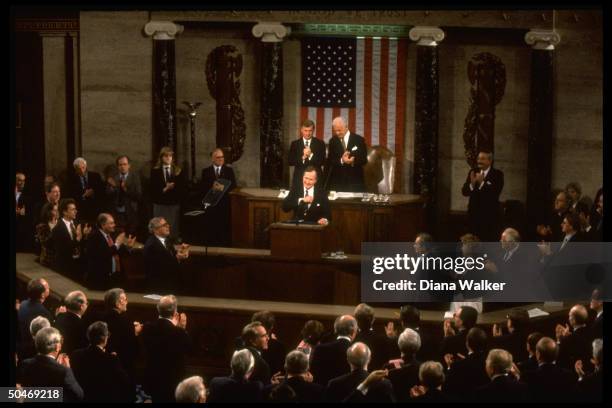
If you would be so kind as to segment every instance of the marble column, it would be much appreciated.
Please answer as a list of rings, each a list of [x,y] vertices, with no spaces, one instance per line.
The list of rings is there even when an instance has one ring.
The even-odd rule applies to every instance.
[[[275,22],[260,22],[252,28],[252,32],[255,37],[261,37],[261,83],[260,88],[261,92],[260,125],[260,187],[281,188],[283,179],[283,151],[282,147],[283,137],[282,130],[283,108],[283,65],[282,40],[290,32],[290,28]]]
[[[144,33],[153,38],[153,57],[154,61],[153,78],[153,150],[152,155],[154,160],[162,146],[169,146],[176,152],[177,141],[176,116],[175,37],[183,31],[183,26],[167,21],[149,21],[144,28]]]
[[[560,41],[560,35],[554,31],[533,29],[525,35],[525,42],[532,46],[530,108],[528,142],[527,185],[527,194],[526,205],[528,230],[524,239],[535,236],[536,225],[543,222],[552,210],[551,194],[552,184],[552,162],[554,91],[554,48]]]
[[[438,43],[444,39],[445,33],[438,27],[417,26],[411,29],[409,33],[410,39],[417,42],[416,81],[415,120],[414,163],[413,190],[415,194],[420,194],[426,201],[428,225],[434,225],[433,219],[437,193],[438,140],[439,78]]]

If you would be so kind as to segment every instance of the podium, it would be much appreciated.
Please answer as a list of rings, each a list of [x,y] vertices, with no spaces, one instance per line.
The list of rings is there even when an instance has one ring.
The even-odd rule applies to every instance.
[[[271,249],[271,255],[280,257],[291,258],[298,260],[320,260],[323,252],[329,252],[332,248],[332,230],[327,226],[315,224],[299,224],[277,222],[269,225]]]

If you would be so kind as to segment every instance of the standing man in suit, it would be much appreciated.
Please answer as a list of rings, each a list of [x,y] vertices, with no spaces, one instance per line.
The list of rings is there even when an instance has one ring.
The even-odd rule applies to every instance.
[[[327,193],[321,188],[316,186],[317,180],[317,174],[316,170],[312,165],[305,169],[302,179],[302,184],[299,186],[294,186],[287,197],[283,201],[283,211],[287,212],[293,210],[294,214],[294,219],[315,223],[326,226],[331,218],[331,212]]]
[[[122,281],[122,269],[119,254],[127,252],[127,248],[132,248],[136,237],[128,236],[122,231],[114,241],[111,235],[115,232],[115,222],[112,215],[105,213],[101,213],[97,219],[97,223],[98,227],[89,235],[86,241],[88,267],[87,272],[86,281],[90,289],[101,290],[106,290],[120,285]]]
[[[460,400],[467,400],[475,389],[488,383],[489,379],[485,370],[486,353],[487,345],[487,335],[481,328],[473,327],[469,331],[466,337],[466,348],[468,352],[463,358],[457,358],[451,363],[444,358],[448,366],[446,382],[443,387],[444,392],[455,397]]]
[[[367,163],[367,147],[364,138],[361,136],[350,132],[345,119],[341,117],[336,117],[332,122],[332,130],[333,136],[330,140],[326,169],[329,183],[326,187],[330,190],[350,192],[365,192],[365,185],[363,168]]]
[[[447,359],[446,354],[452,354],[454,359],[459,354],[465,356],[467,353],[466,342],[467,334],[471,328],[476,325],[478,314],[477,310],[473,307],[464,305],[459,308],[454,314],[453,321],[449,319],[444,320],[443,331],[444,329],[444,338],[441,345],[441,354],[445,361]]]
[[[166,402],[174,402],[175,388],[185,377],[186,353],[192,349],[192,343],[190,337],[186,330],[187,322],[187,317],[184,313],[178,314],[177,309],[177,299],[173,294],[160,298],[157,308],[159,317],[156,321],[146,323],[141,334],[146,354],[145,384],[147,393],[152,396],[153,403]]]
[[[45,183],[45,192],[44,197],[42,201],[36,203],[33,207],[32,215],[33,223],[34,227],[43,221],[43,216],[42,211],[43,207],[47,204],[54,205],[59,205],[60,200],[61,196],[61,190],[59,184],[55,182]]]
[[[214,183],[219,179],[225,179],[230,181],[230,186],[224,195],[215,207],[210,207],[204,215],[201,229],[205,235],[205,244],[213,246],[231,246],[231,202],[229,194],[236,186],[236,180],[233,168],[225,164],[225,160],[224,151],[220,148],[216,148],[211,154],[212,164],[202,170],[201,179],[202,200],[213,187]]]
[[[488,354],[486,361],[486,371],[490,381],[485,385],[477,389],[474,394],[474,400],[478,402],[489,402],[520,403],[526,401],[528,394],[527,385],[519,381],[515,376],[513,372],[513,356],[507,351],[503,349],[492,349]]]
[[[16,250],[22,252],[31,250],[33,245],[33,237],[32,200],[26,188],[25,189],[26,177],[24,173],[16,172],[15,191],[16,240]]]
[[[51,232],[51,240],[55,253],[56,268],[62,273],[72,279],[82,279],[81,262],[81,249],[83,238],[89,234],[91,229],[87,224],[83,228],[81,224],[75,227],[75,222],[77,215],[77,211],[76,204],[74,199],[63,199],[58,208],[61,218]]]
[[[599,288],[595,288],[592,293],[590,304],[589,308],[596,313],[595,318],[591,326],[591,333],[593,338],[603,338],[603,322],[604,300],[603,289]]]
[[[85,159],[81,157],[77,157],[73,162],[74,172],[68,177],[68,197],[71,197],[75,200],[80,211],[80,219],[85,222],[93,223],[103,206],[104,192],[104,186],[100,174],[87,170],[87,163]]]
[[[66,308],[66,312],[58,314],[54,326],[61,332],[64,339],[63,347],[62,351],[68,354],[77,349],[87,347],[86,332],[87,327],[83,321],[83,317],[88,307],[88,301],[86,295],[81,291],[73,291],[68,294],[64,301]]]
[[[209,384],[210,395],[207,402],[219,402],[226,403],[233,402],[237,403],[244,402],[259,402],[262,398],[263,384],[259,381],[251,381],[250,378],[253,372],[255,365],[255,360],[250,350],[246,349],[242,349],[233,353],[231,360],[231,374],[227,377],[216,377],[212,378]]]
[[[154,217],[149,223],[149,230],[151,234],[145,244],[143,252],[147,279],[150,289],[168,292],[173,292],[179,285],[179,265],[180,261],[187,259],[189,255],[189,245],[182,243],[179,252],[175,248],[170,237],[170,224],[162,217]]]
[[[116,221],[118,227],[130,234],[137,234],[140,222],[140,216],[139,211],[142,194],[142,188],[140,178],[137,172],[130,172],[131,164],[128,155],[123,155],[116,158],[117,174],[107,179],[106,193],[111,205],[111,211]]]
[[[557,364],[562,367],[572,370],[577,360],[582,360],[587,371],[591,370],[593,366],[589,363],[592,351],[591,347],[592,335],[591,331],[587,325],[588,321],[588,310],[582,305],[578,304],[571,308],[568,315],[568,325],[563,326],[558,324],[555,329],[556,336],[559,352],[557,360]]]
[[[419,384],[418,372],[421,362],[417,360],[416,356],[421,347],[421,338],[418,332],[410,328],[405,328],[403,332],[399,335],[397,343],[401,354],[400,366],[394,369],[388,370],[388,377],[392,385],[396,401],[401,402],[409,402],[410,398],[409,391],[412,387]]]
[[[346,351],[357,335],[358,327],[357,322],[353,316],[349,315],[343,315],[336,319],[334,325],[334,330],[337,336],[336,340],[326,343],[319,344],[312,352],[310,367],[314,382],[327,387],[329,380],[350,372],[350,368],[346,360]]]
[[[18,372],[18,383],[25,387],[63,387],[63,394],[64,402],[74,402],[82,400],[84,395],[83,390],[76,380],[70,366],[70,362],[65,354],[60,354],[62,347],[62,337],[59,331],[51,326],[40,330],[37,334],[35,339],[36,349],[38,353],[35,357],[26,360],[21,363]]]
[[[250,323],[243,328],[241,336],[246,348],[251,352],[255,360],[253,372],[250,377],[250,381],[259,381],[265,385],[269,385],[271,381],[271,372],[268,363],[263,359],[262,354],[268,347],[269,335],[262,323],[258,321],[255,321]]]
[[[462,189],[462,195],[469,197],[468,210],[468,221],[470,231],[479,237],[482,242],[494,242],[499,235],[501,210],[499,200],[504,184],[504,174],[499,170],[492,167],[493,159],[493,153],[486,151],[480,151],[477,158],[478,168],[470,170]]]
[[[172,238],[180,236],[181,205],[186,187],[186,183],[184,175],[180,167],[174,164],[174,151],[169,147],[163,147],[160,151],[158,161],[155,167],[151,169],[150,177],[151,199],[153,203],[153,217],[163,217],[169,221],[173,228]]]
[[[322,174],[321,166],[323,166],[325,159],[325,143],[317,138],[313,137],[315,127],[315,123],[310,119],[306,119],[301,125],[300,130],[300,138],[292,142],[290,147],[288,161],[289,166],[294,166],[294,169],[291,187],[300,185],[304,171],[307,167],[312,166],[316,169],[318,178],[321,178]]]

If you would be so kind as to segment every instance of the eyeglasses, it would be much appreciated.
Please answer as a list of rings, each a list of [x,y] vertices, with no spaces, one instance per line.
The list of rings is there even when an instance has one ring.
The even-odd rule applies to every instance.
[[[164,227],[168,226],[166,227],[170,227],[170,224],[166,222],[166,223],[161,224],[157,227],[159,228]]]

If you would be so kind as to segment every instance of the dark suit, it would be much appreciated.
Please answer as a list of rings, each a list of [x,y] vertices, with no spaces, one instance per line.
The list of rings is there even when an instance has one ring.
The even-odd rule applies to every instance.
[[[74,172],[69,175],[67,182],[67,192],[66,197],[70,197],[75,199],[77,206],[79,220],[91,223],[95,221],[98,214],[103,210],[104,192],[104,184],[99,173],[88,171],[84,187],[83,186],[81,177]],[[84,191],[91,188],[94,192],[93,196],[83,198]]]
[[[592,333],[587,325],[576,329],[567,336],[560,339],[559,348],[559,352],[557,360],[557,364],[562,367],[572,370],[574,369],[574,365],[577,360],[581,360],[585,366],[585,371],[590,371],[592,367],[590,360],[592,356]]]
[[[17,201],[15,201],[16,208],[25,208],[25,215],[16,214],[16,250],[19,252],[31,251],[33,247],[34,226],[33,221],[34,209],[32,205],[33,203],[31,197],[25,187]]]
[[[301,403],[311,403],[322,402],[324,397],[325,388],[319,384],[305,381],[303,377],[299,376],[295,376],[284,380],[284,384],[290,386],[294,391],[296,395],[296,402]]]
[[[603,338],[603,311],[599,316],[595,318],[591,326],[591,331],[593,339],[598,338]]]
[[[287,353],[285,345],[276,339],[270,338],[268,342],[268,348],[262,351],[262,356],[264,360],[268,363],[272,375],[280,371],[284,370],[284,366],[285,358]]]
[[[342,145],[342,141],[338,137],[334,136],[330,139],[328,157],[326,167],[326,177],[329,181],[328,190],[355,192],[365,192],[365,185],[363,168],[367,163],[367,147],[364,138],[356,134],[350,133],[347,149],[355,158],[353,165],[341,163],[341,158],[345,151]]]
[[[452,401],[441,391],[436,389],[429,389],[425,394],[415,398],[411,399],[411,402],[418,403],[447,403]]]
[[[253,381],[257,381],[261,382],[264,386],[270,384],[272,374],[269,366],[262,356],[260,351],[252,347],[245,347],[250,351],[254,358],[255,362],[254,368],[252,373],[248,380]]]
[[[368,366],[369,371],[381,369],[385,363],[389,361],[392,357],[389,350],[392,350],[389,338],[383,333],[378,333],[371,329],[367,331],[360,331],[353,342],[362,342],[370,348],[371,352],[371,360]]]
[[[393,394],[393,389],[389,380],[385,379],[370,386],[365,397],[361,392],[357,391],[357,386],[367,378],[368,372],[359,368],[349,373],[332,379],[328,383],[325,393],[325,399],[329,402],[377,402],[386,403],[395,402]]]
[[[315,167],[319,181],[322,180],[322,176],[323,176],[321,168],[324,164],[326,147],[324,142],[318,139],[313,136],[310,140],[310,148],[312,152],[312,158],[307,158],[302,162],[303,151],[305,147],[303,138],[299,138],[291,143],[288,158],[288,166],[294,166],[294,171],[292,181],[290,188],[302,185],[302,177],[305,169],[309,166]],[[323,186],[323,181],[321,181],[321,185]]]
[[[138,357],[139,345],[138,340],[135,334],[134,329],[133,321],[129,318],[128,313],[119,313],[115,310],[111,310],[103,316],[102,320],[106,322],[111,335],[109,338],[106,349],[109,353],[116,352],[119,359],[129,375],[133,378],[134,374],[134,368],[135,362]]]
[[[225,165],[221,166],[219,178],[225,179],[230,181],[230,186],[218,203],[213,207],[208,208],[202,219],[200,232],[205,235],[205,244],[213,246],[229,246],[231,243],[231,202],[229,194],[237,185],[233,168]],[[212,165],[203,169],[201,175],[201,184],[200,188],[202,195],[202,200],[208,194],[217,178],[214,165]]]
[[[466,356],[464,360],[457,359],[451,366],[447,373],[446,381],[443,386],[443,391],[449,395],[459,398],[467,399],[476,388],[483,386],[489,383],[489,378],[485,370],[485,366],[486,356],[485,352],[474,352]]]
[[[64,339],[61,352],[68,354],[77,349],[86,347],[88,343],[86,337],[86,332],[87,326],[82,318],[71,312],[67,311],[58,315],[53,326],[58,329],[62,335]]]
[[[468,219],[470,232],[475,234],[483,241],[495,241],[499,239],[500,219],[500,208],[499,197],[502,191],[504,184],[504,173],[492,167],[491,166],[483,182],[481,189],[478,184],[471,191],[470,186],[470,176],[469,172],[462,189],[462,195],[469,197],[468,210]]]
[[[464,329],[451,336],[445,337],[442,341],[440,348],[440,356],[442,359],[444,355],[449,353],[452,354],[457,354],[459,353],[465,356],[467,355],[466,340],[468,330]]]
[[[495,378],[486,384],[476,389],[472,398],[474,402],[517,403],[527,402],[528,398],[528,388],[526,384],[516,380],[516,378],[511,375],[502,375]]]
[[[309,222],[316,222],[320,219],[325,218],[331,222],[331,211],[327,194],[322,188],[317,185],[314,186],[314,194],[313,201],[309,206],[302,201],[298,202],[299,199],[304,197],[304,187],[302,182],[300,185],[291,189],[290,193],[284,198],[282,207],[284,212],[293,211],[295,220],[303,220]]]
[[[179,276],[179,263],[176,257],[176,252],[167,237],[165,247],[155,235],[151,235],[146,241],[143,252],[144,257],[145,271],[147,279],[148,287],[153,290],[163,291],[170,294],[178,288]]]
[[[174,325],[168,319],[160,318],[153,322],[145,324],[141,335],[146,354],[145,389],[152,397],[153,402],[175,402],[174,391],[179,382],[185,379],[185,356],[192,348],[191,339],[185,330]]]
[[[582,402],[602,402],[604,393],[603,390],[603,373],[600,369],[596,371],[585,375],[582,380],[578,382],[577,401]]]
[[[514,330],[513,332],[497,337],[493,337],[490,339],[492,347],[490,348],[501,348],[511,353],[515,362],[526,360],[528,356],[526,348],[526,342],[529,332],[527,331]]]
[[[48,319],[50,323],[53,323],[53,315],[45,306],[38,301],[32,301],[31,299],[27,299],[20,303],[20,307],[17,313],[19,328],[19,334],[24,342],[32,338],[29,329],[30,324],[33,319],[39,316],[42,316]]]
[[[169,182],[174,182],[175,186],[173,189],[169,190],[164,193],[163,190],[166,186],[166,181],[163,172],[163,166],[158,168],[152,168],[150,174],[150,180],[151,200],[154,204],[165,205],[179,205],[182,201],[186,186],[184,174],[182,171],[178,174],[173,174],[171,170],[171,176]]]
[[[340,338],[328,343],[322,343],[316,346],[312,352],[310,366],[310,370],[313,376],[313,381],[321,385],[326,386],[329,380],[350,372],[350,367],[347,361],[346,352],[351,343],[346,338]]]
[[[536,359],[535,355],[533,355],[524,360],[517,363],[518,368],[521,373],[524,373],[528,371],[533,371],[537,369],[538,367],[538,363]]]
[[[401,368],[389,370],[388,378],[392,385],[395,398],[397,402],[406,402],[410,401],[410,389],[414,386],[419,384],[420,382],[418,375],[419,368],[421,363],[417,360],[413,360],[408,362],[403,362]]]
[[[55,253],[55,268],[61,273],[72,279],[80,280],[83,276],[81,269],[81,261],[82,247],[81,242],[77,241],[76,236],[72,239],[64,221],[60,218],[51,232],[50,238],[53,249]],[[80,254],[77,259],[72,256],[76,254]],[[75,229],[77,226],[75,222]]]
[[[44,355],[36,355],[35,357],[26,360],[22,362],[19,368],[18,381],[23,387],[63,387],[63,398],[64,402],[73,402],[82,400],[84,395],[83,390],[74,377],[72,369],[64,366],[58,363],[54,359]]]
[[[262,400],[263,386],[262,382],[242,379],[238,379],[233,377],[215,377],[210,381],[209,388],[209,395],[207,399],[207,403],[218,403],[216,402],[228,403],[232,402],[239,403],[258,402]]]
[[[528,384],[530,396],[538,402],[568,402],[573,398],[575,390],[577,377],[572,371],[560,367],[555,364],[542,364],[534,371],[528,371],[522,374],[521,379]]]
[[[126,372],[122,366],[118,358],[100,349],[99,347],[90,345],[86,348],[75,350],[70,357],[70,362],[74,375],[84,392],[84,401],[89,402],[134,402],[135,390]]]
[[[127,252],[126,247],[122,245],[119,249],[114,245],[109,246],[106,239],[100,230],[96,228],[90,234],[86,240],[86,252],[87,264],[86,281],[88,288],[96,290],[107,290],[111,288],[120,286],[121,262],[116,262],[114,274],[112,268],[113,264],[113,256]]]
[[[118,173],[112,176],[116,186],[112,186],[107,183],[106,191],[112,212],[118,225],[125,227],[126,233],[133,234],[137,232],[140,221],[140,216],[139,212],[142,195],[142,187],[140,177],[137,172],[130,171],[125,179],[126,191],[121,188],[120,174]]]

